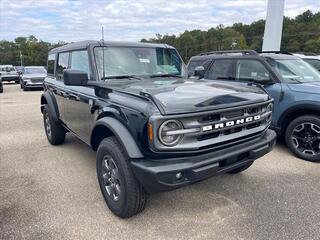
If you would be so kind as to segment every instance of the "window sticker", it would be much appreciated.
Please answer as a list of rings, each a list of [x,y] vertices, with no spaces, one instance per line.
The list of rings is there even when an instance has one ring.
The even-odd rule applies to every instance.
[[[141,58],[139,59],[141,63],[150,63],[150,60],[148,59]]]

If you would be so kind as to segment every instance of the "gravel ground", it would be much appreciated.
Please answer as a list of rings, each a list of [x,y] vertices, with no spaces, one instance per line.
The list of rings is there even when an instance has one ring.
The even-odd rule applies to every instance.
[[[273,152],[257,161],[249,170],[237,175],[220,175],[199,183],[170,192],[156,194],[149,196],[147,207],[143,213],[126,220],[122,220],[116,217],[108,210],[100,193],[95,170],[95,152],[70,134],[63,146],[49,146],[45,136],[39,105],[41,91],[31,91],[23,92],[18,85],[5,84],[4,93],[0,95],[0,239],[171,239],[320,239],[320,164],[303,161],[292,156],[284,146],[278,145]]]

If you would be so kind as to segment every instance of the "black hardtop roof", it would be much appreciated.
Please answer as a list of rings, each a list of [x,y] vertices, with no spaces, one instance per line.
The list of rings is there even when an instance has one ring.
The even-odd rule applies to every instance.
[[[83,41],[71,43],[55,48],[49,51],[49,54],[53,53],[69,51],[80,49],[84,49],[89,47],[92,46],[92,47],[97,46],[109,46],[128,47],[146,47],[153,48],[157,47],[164,48],[173,48],[171,49],[175,48],[167,44],[150,43],[140,42],[132,42],[112,41],[103,41],[105,42],[94,40],[85,40],[87,41]]]

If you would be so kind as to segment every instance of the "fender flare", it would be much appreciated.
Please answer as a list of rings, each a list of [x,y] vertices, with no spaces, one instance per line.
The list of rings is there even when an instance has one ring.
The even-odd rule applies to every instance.
[[[281,114],[277,123],[277,124],[279,127],[282,126],[287,116],[294,112],[301,110],[307,110],[316,111],[320,112],[320,108],[319,104],[317,104],[313,102],[307,102],[303,103],[296,105],[290,107],[283,112]]]
[[[58,122],[59,120],[59,112],[57,104],[55,99],[51,96],[49,92],[44,92],[41,96],[41,111],[43,114],[43,108],[45,104],[48,106],[49,109],[51,114],[52,114],[53,120]],[[43,102],[44,99],[46,103]]]
[[[132,135],[128,130],[121,122],[114,118],[110,117],[103,117],[98,120],[95,124],[92,130],[92,134],[96,126],[102,125],[108,128],[116,137],[126,151],[129,157],[132,158],[144,158],[144,157],[137,145]],[[91,140],[93,136],[91,134],[90,138]]]

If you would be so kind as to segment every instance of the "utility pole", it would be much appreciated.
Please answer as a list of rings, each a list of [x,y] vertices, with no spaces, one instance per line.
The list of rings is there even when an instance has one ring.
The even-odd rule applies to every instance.
[[[20,64],[21,68],[23,65],[22,56],[23,58],[21,51],[22,50],[19,50],[20,56]]]
[[[264,34],[262,51],[280,51],[282,34],[283,24],[284,12],[284,8],[285,0],[268,0],[267,13]]]

